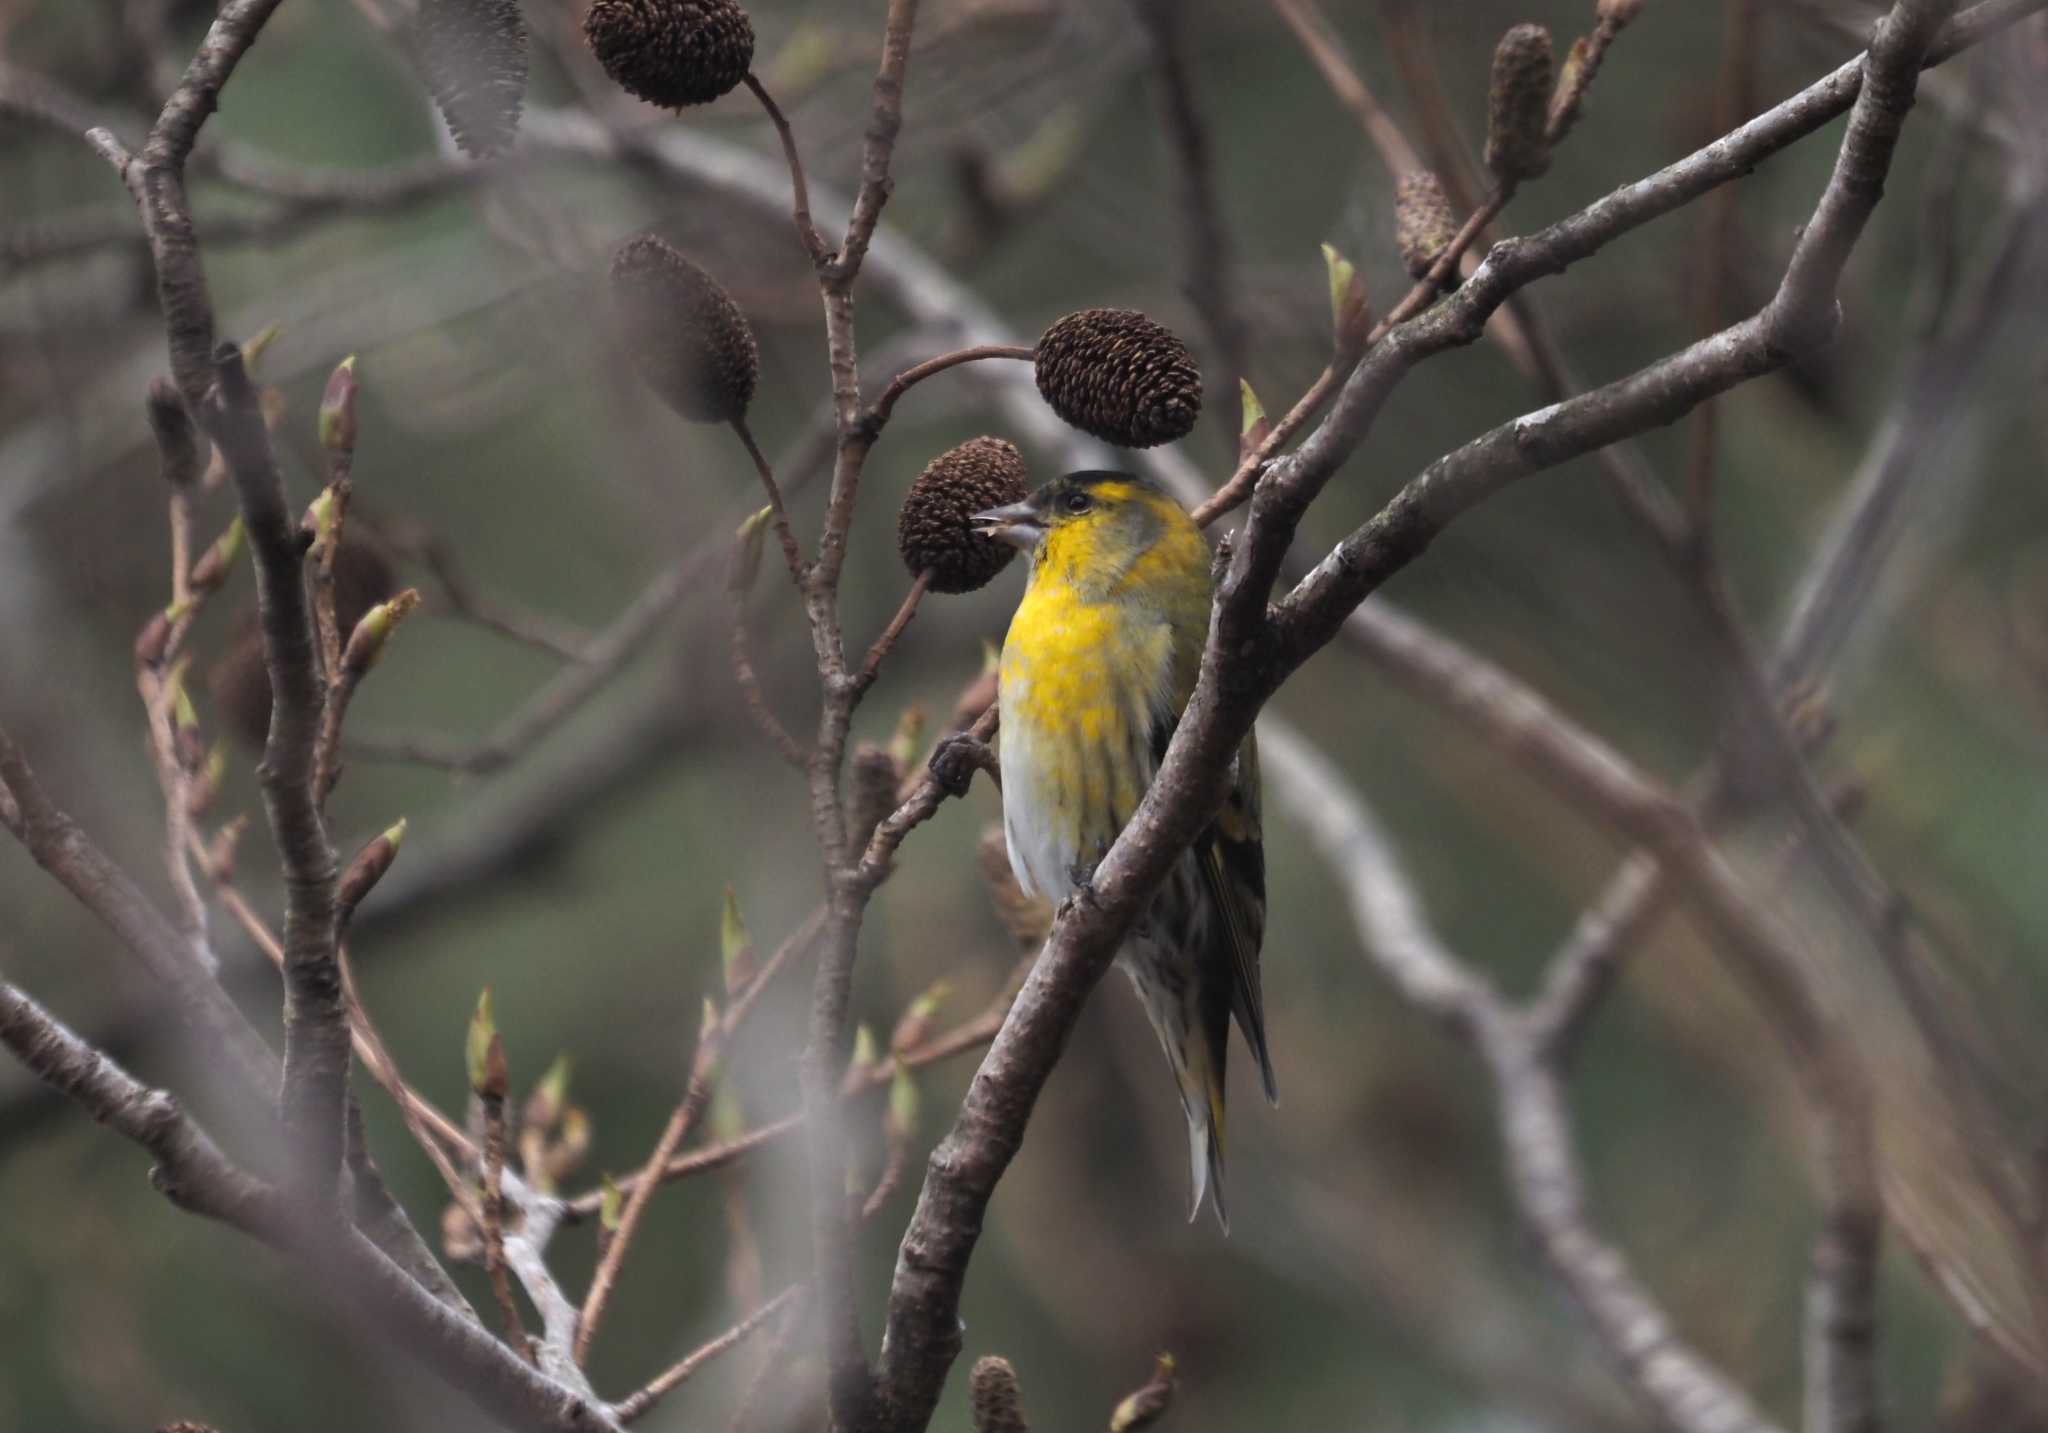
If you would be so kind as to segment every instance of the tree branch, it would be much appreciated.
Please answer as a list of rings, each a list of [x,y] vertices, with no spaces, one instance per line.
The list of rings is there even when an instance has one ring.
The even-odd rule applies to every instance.
[[[201,1047],[220,1052],[231,1067],[242,1095],[263,1097],[275,1087],[277,1063],[267,1044],[211,976],[197,966],[191,950],[128,875],[113,863],[74,820],[47,797],[11,736],[0,727],[0,814],[33,859],[114,933],[157,982],[172,994],[172,1010]]]
[[[315,753],[324,704],[298,538],[255,391],[235,346],[225,344],[216,361],[217,385],[200,412],[235,484],[255,568],[259,619],[272,695],[271,723],[259,776],[270,827],[283,864],[286,899],[283,931],[286,1047],[281,1108],[301,1192],[322,1206],[332,1201],[338,1188],[349,1061],[349,1037],[338,958],[337,863],[315,792]]]
[[[1531,238],[1499,244],[1460,291],[1428,314],[1396,329],[1362,361],[1315,435],[1262,480],[1218,596],[1200,679],[1158,774],[1134,816],[1085,887],[1067,905],[970,1090],[954,1127],[932,1156],[917,1208],[899,1251],[880,1381],[895,1418],[922,1427],[958,1346],[957,1303],[988,1199],[1021,1141],[1030,1110],[1089,991],[1167,868],[1215,810],[1235,750],[1264,700],[1294,667],[1331,638],[1345,614],[1459,514],[1512,479],[1682,413],[1699,399],[1780,364],[1789,354],[1768,341],[1764,314],[1613,385],[1505,426],[1434,465],[1294,590],[1269,628],[1265,605],[1297,523],[1321,487],[1361,440],[1393,384],[1429,353],[1475,338],[1486,314],[1516,288],[1733,176],[1722,167],[1744,154],[1749,164],[1811,130],[1827,108],[1853,102],[1861,66],[1851,66],[1692,157]],[[1774,945],[1751,921],[1727,872],[1661,804],[1655,814],[1660,838],[1687,858],[1697,894],[1751,977],[1763,983],[1776,1018],[1811,1061],[1829,1048],[1794,971],[1769,958]],[[1872,96],[1850,128],[1863,137],[1854,174],[1888,158],[1898,130],[1897,94],[1918,72],[1924,33],[1908,25],[1906,38],[1873,58]],[[1794,296],[1808,304],[1822,270],[1809,265]],[[1825,275],[1830,296],[1840,263]],[[1823,195],[1822,213],[1840,208]]]

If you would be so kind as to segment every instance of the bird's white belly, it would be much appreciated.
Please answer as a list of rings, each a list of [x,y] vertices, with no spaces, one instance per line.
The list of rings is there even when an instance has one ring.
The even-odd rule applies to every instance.
[[[1020,730],[1004,729],[1000,737],[1005,839],[1012,869],[1025,893],[1057,905],[1072,892],[1078,852],[1072,816],[1063,810],[1056,775],[1057,762]]]

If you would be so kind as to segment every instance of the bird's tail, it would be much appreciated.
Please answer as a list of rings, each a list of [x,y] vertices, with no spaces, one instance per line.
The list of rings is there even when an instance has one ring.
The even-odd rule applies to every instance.
[[[1190,1222],[1198,1218],[1205,1195],[1212,1205],[1224,1234],[1229,1234],[1229,1222],[1225,1198],[1225,1046],[1191,1031],[1181,1059],[1175,1062],[1188,1129],[1191,1177]]]

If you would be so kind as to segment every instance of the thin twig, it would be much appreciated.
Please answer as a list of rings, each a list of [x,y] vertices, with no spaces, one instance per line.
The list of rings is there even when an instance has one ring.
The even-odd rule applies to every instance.
[[[1731,248],[1735,232],[1735,188],[1729,185],[1707,197],[1700,249],[1695,305],[1699,330],[1711,333],[1726,324],[1725,295],[1733,264]],[[1716,84],[1711,130],[1717,135],[1735,128],[1753,107],[1755,0],[1728,0],[1720,69]],[[1718,460],[1718,403],[1703,403],[1693,415],[1683,492],[1695,541],[1711,541],[1714,487]]]
[[[888,421],[897,402],[912,387],[935,374],[965,363],[994,358],[1033,361],[1036,355],[1034,346],[1006,345],[977,345],[942,354],[919,363],[897,375],[884,389],[862,421],[863,427],[876,434]]]
[[[1191,515],[1197,526],[1206,527],[1242,504],[1272,461],[1299,430],[1319,412],[1349,373],[1349,365],[1336,360],[1324,368],[1318,377],[1271,430],[1254,452],[1241,461],[1229,480],[1193,508]]]
[[[916,614],[918,607],[929,588],[933,575],[929,568],[917,574],[897,612],[869,649],[855,680],[860,689],[872,685],[889,653]]]
[[[686,1091],[670,1115],[652,1153],[625,1202],[620,1221],[604,1251],[580,1312],[572,1354],[579,1364],[585,1360],[634,1237],[660,1180],[647,1177],[647,1172],[663,1170],[676,1153],[708,1101],[723,1032],[719,1023],[708,1024],[698,1045]]]
[[[793,194],[792,213],[799,238],[814,264],[822,265],[829,257],[829,247],[813,220],[805,172],[790,124],[780,108],[754,73],[749,70],[743,81],[761,104],[776,130],[790,173]]]
[[[662,569],[642,590],[584,649],[582,661],[561,671],[478,742],[462,743],[421,736],[351,737],[346,749],[359,759],[400,761],[432,766],[465,775],[484,775],[504,769],[561,727],[639,654],[721,549],[707,546]]]
[[[731,666],[745,706],[756,727],[770,746],[799,771],[807,768],[808,755],[773,711],[762,688],[752,659],[750,635],[746,615],[747,584],[737,578],[743,559],[741,550],[746,539],[742,536],[735,539],[733,571],[726,584],[728,615],[728,649]]]
[[[265,1097],[276,1087],[277,1061],[262,1037],[127,873],[113,863],[83,829],[46,794],[12,736],[0,726],[0,792],[6,793],[6,823],[31,857],[118,937],[143,968],[171,994],[171,1011],[202,1047],[219,1053],[245,1096]]]
[[[663,1397],[688,1380],[705,1365],[744,1341],[793,1304],[805,1285],[792,1283],[729,1329],[695,1349],[637,1391],[614,1405],[614,1414],[621,1423],[631,1423],[646,1413]]]
[[[486,1272],[505,1325],[506,1337],[515,1350],[530,1361],[536,1361],[507,1273],[505,1246],[506,1205],[504,1183],[507,1140],[505,1091],[495,1087],[479,1092],[483,1118],[482,1197],[480,1203],[480,1223]]]
[[[748,453],[769,501],[774,529],[792,577],[801,582],[804,574],[804,565],[799,546],[791,528],[783,494],[768,460],[757,443],[744,419],[735,419],[731,426]]]
[[[1422,167],[1418,154],[1366,85],[1344,51],[1344,47],[1313,0],[1267,0],[1271,8],[1281,17],[1318,69],[1332,94],[1351,112],[1398,179]]]
[[[1241,380],[1249,378],[1251,326],[1244,310],[1232,242],[1219,189],[1212,136],[1196,96],[1187,32],[1192,20],[1189,7],[1176,0],[1134,0],[1149,37],[1152,66],[1157,76],[1162,126],[1174,155],[1183,236],[1182,285],[1208,333],[1214,361],[1207,406],[1218,418],[1233,455],[1241,427]]]
[[[684,1094],[663,1130],[654,1151],[639,1173],[620,1183],[626,1199],[619,1223],[604,1251],[579,1317],[573,1352],[575,1363],[583,1362],[625,1258],[626,1252],[655,1189],[672,1178],[669,1171],[683,1142],[709,1100],[718,1072],[722,1049],[733,1043],[764,991],[790,961],[814,942],[821,915],[793,932],[728,1005],[722,1017],[705,1022]]]

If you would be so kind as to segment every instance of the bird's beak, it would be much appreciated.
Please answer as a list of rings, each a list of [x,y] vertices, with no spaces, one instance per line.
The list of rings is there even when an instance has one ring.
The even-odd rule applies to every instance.
[[[969,520],[979,534],[1027,552],[1035,547],[1046,531],[1038,512],[1029,502],[1020,502],[983,511],[972,515]]]

